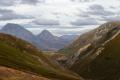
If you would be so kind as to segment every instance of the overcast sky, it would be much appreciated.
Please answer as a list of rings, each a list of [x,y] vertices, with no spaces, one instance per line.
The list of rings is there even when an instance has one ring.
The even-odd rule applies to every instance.
[[[41,30],[47,29],[51,31],[53,33],[57,35],[72,34],[80,34],[87,31],[92,29],[103,23],[107,22],[108,21],[119,21],[120,19],[120,0],[0,0],[0,26],[2,26],[6,24],[7,23],[15,23],[23,25],[25,28],[31,31],[35,34],[37,34],[41,32]]]

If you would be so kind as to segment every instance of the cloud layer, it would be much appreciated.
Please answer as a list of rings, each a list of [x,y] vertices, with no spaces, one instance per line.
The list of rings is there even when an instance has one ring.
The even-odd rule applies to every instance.
[[[21,15],[17,14],[11,10],[5,9],[0,9],[0,21],[12,20],[17,19],[30,19],[30,17],[23,15]]]
[[[22,20],[21,24],[26,26],[27,27],[31,28],[30,30],[34,32],[37,33],[40,31],[36,30],[36,25],[38,27],[40,26],[41,29],[49,29],[49,27],[54,33],[58,34],[63,33],[69,34],[63,30],[66,29],[71,29],[72,32],[70,33],[74,33],[78,34],[79,31],[75,31],[74,29],[82,28],[80,27],[88,26],[87,29],[90,29],[91,25],[96,26],[108,21],[120,21],[120,0],[107,0],[103,1],[99,0],[0,0],[0,25],[10,22],[17,23],[21,21],[19,20]],[[62,31],[57,33],[57,31],[56,28],[59,30],[59,27]],[[35,28],[34,30],[31,30],[31,29]],[[56,30],[55,32],[53,30]],[[46,26],[48,27],[45,27]],[[65,26],[67,27],[64,27]]]

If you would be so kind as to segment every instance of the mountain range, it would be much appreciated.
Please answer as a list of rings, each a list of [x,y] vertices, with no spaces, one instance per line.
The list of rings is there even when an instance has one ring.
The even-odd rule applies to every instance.
[[[80,36],[72,43],[62,49],[58,50],[57,54],[55,53],[54,52],[52,57],[48,55],[40,49],[39,49],[31,44],[31,42],[27,42],[27,40],[23,40],[12,35],[1,33],[0,34],[0,80],[51,80],[119,80],[120,78],[120,27],[120,22],[114,21],[116,22],[108,22],[103,24],[97,28]],[[59,40],[57,39],[61,37],[57,37],[53,38],[52,33],[49,37],[46,35],[50,34],[50,32],[46,30],[45,30],[41,33],[45,35],[38,35],[39,39],[37,40],[42,40],[42,39],[46,41],[50,39],[51,41],[54,40]]]
[[[24,28],[20,25],[16,24],[9,23],[5,25],[0,31],[2,33],[4,33],[12,35],[22,39],[30,42],[34,45],[38,47],[39,49],[46,50],[55,51],[60,49],[71,43],[73,40],[72,36],[73,37],[76,37],[76,35],[72,35],[71,34],[70,39],[67,35],[63,37],[59,37],[55,36],[47,30],[43,30],[40,34],[36,35],[34,35],[29,31]]]

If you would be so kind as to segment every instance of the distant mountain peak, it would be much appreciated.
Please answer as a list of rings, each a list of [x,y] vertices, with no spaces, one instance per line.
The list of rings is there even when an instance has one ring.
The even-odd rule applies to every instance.
[[[5,25],[0,31],[0,33],[4,33],[12,35],[25,40],[31,42],[33,42],[35,37],[31,32],[27,30],[23,27],[21,25],[12,23],[9,23]]]
[[[39,38],[44,39],[52,39],[56,37],[57,36],[55,36],[50,32],[47,30],[43,30],[38,36]]]
[[[49,31],[45,29],[46,30],[41,31],[44,32],[49,32]]]
[[[19,28],[17,27],[21,28],[23,27],[18,24],[11,23],[7,23],[3,28],[10,28],[8,29],[13,28]]]
[[[43,30],[40,35],[44,35],[44,36],[48,35],[51,36],[49,35],[53,36],[51,32],[47,30]]]
[[[13,23],[8,23],[5,25],[17,25],[19,24]]]
[[[21,26],[18,24],[12,23],[8,23],[4,26]]]

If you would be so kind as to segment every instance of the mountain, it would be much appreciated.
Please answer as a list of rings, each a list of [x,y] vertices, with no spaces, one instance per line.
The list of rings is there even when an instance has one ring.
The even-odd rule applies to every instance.
[[[59,52],[63,53],[65,53],[60,55],[58,54],[50,57],[46,55],[40,50],[28,42],[13,36],[7,34],[1,33],[0,34],[0,72],[2,71],[5,73],[0,73],[0,79],[4,79],[4,76],[8,75],[8,80],[12,79],[12,80],[20,77],[24,80],[28,79],[27,75],[28,76],[34,76],[35,80],[42,78],[44,80],[44,79],[51,80],[89,80],[119,80],[120,78],[120,48],[119,50],[120,44],[120,22],[109,22],[104,24],[103,24],[97,28],[80,36],[78,39],[71,44],[65,48],[60,50]],[[60,37],[53,36],[49,31],[45,30],[39,35],[39,39],[45,41],[46,43],[50,40],[51,42],[52,40],[56,42],[56,40],[58,41]],[[57,64],[59,63],[54,60],[50,58],[55,58],[53,59],[59,58],[59,61],[65,59],[66,57],[66,60],[61,63],[61,65]],[[64,54],[68,54],[65,57]],[[25,76],[24,78],[21,76]],[[63,65],[64,67],[60,66]],[[83,78],[79,77],[82,76]],[[28,77],[30,78],[29,80],[32,78]],[[17,74],[19,75],[14,75]]]
[[[96,28],[96,29],[82,35],[82,37],[81,35],[77,41],[73,42],[73,44],[64,50],[63,48],[64,53],[66,49],[67,51],[65,52],[71,52],[69,56],[70,57],[64,64],[65,66],[71,70],[72,70],[80,75],[86,79],[95,80],[119,80],[120,78],[120,49],[118,49],[120,46],[120,22],[109,22],[102,25],[98,28]]]
[[[48,31],[49,30],[44,30],[38,35],[37,36],[32,34],[31,32],[25,29],[21,26],[17,24],[9,23],[5,25],[0,31],[2,33],[4,33],[12,35],[22,39],[28,41],[34,45],[38,48],[44,50],[48,50],[52,51],[50,50],[54,51],[58,50],[64,47],[69,44],[70,44],[71,41],[69,41],[65,39],[55,36]]]
[[[8,34],[10,34],[17,37],[25,40],[31,42],[35,42],[36,37],[29,31],[25,29],[21,26],[17,24],[16,24],[9,23],[5,25],[0,31],[0,32]]]
[[[64,40],[69,42],[70,45],[73,41],[74,41],[80,36],[78,35],[63,35],[59,37]]]
[[[53,80],[83,80],[83,79],[73,72],[70,71],[64,68],[59,65],[54,61],[53,61],[45,56],[42,52],[42,51],[39,50],[31,44],[23,40],[12,36],[7,34],[0,33],[0,66],[1,66],[17,70],[33,75],[34,75],[46,78]],[[23,80],[25,80],[24,78]]]
[[[31,43],[36,46],[36,47],[40,49],[41,48],[43,47],[39,45],[41,44],[39,44],[38,40],[39,42],[38,38],[29,31],[24,28],[20,25],[18,24],[9,23],[5,25],[0,31],[0,33],[2,33],[9,34],[22,39],[27,41]]]
[[[49,40],[53,41],[51,40],[57,40],[58,38],[59,37],[52,35],[54,34],[50,34],[52,33],[47,30],[43,30],[38,36],[40,39]]]
[[[43,46],[43,48],[41,49],[46,50],[51,50],[55,51],[60,49],[64,47],[69,44],[69,41],[66,40],[60,37],[55,36],[52,34],[50,34],[52,33],[47,30],[43,30],[37,37],[39,40],[40,44],[44,45]]]
[[[118,22],[109,22],[107,23],[106,23],[93,30],[86,33],[85,33],[78,38],[76,39],[78,40],[76,40],[71,44],[68,46],[64,48],[59,50],[58,52],[61,53],[63,53],[67,55],[67,56],[71,56],[72,54],[77,53],[78,50],[89,43],[90,43],[98,39],[107,32],[107,29],[108,30],[112,30],[110,29],[114,27],[109,26],[111,27],[107,27],[110,25],[114,26],[118,25]],[[101,36],[97,36],[96,33],[100,33],[98,34],[101,35]],[[105,29],[106,31],[104,31]],[[100,31],[102,32],[99,32]]]

